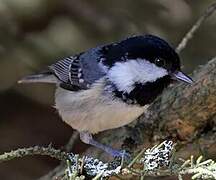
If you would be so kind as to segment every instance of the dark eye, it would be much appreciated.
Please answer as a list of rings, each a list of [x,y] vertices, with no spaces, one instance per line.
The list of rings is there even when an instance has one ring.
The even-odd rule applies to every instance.
[[[161,58],[156,58],[155,60],[155,64],[160,67],[164,67],[165,65],[165,60]]]

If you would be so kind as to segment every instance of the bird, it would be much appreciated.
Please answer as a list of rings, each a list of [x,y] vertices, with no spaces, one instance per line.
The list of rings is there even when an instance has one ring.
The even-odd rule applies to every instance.
[[[98,46],[76,54],[59,60],[55,63],[47,67],[45,70],[35,74],[26,76],[17,82],[20,83],[51,83],[56,85],[55,98],[55,107],[63,121],[79,132],[81,141],[87,144],[94,146],[103,150],[114,157],[121,157],[125,154],[125,150],[118,150],[97,141],[93,138],[93,135],[106,130],[118,128],[126,125],[137,119],[141,115],[146,113],[150,104],[152,104],[157,97],[161,95],[164,89],[174,82],[181,81],[190,84],[194,82],[189,76],[182,72],[180,59],[174,48],[167,42],[163,39],[155,35],[147,34],[142,35],[132,36],[117,42]]]

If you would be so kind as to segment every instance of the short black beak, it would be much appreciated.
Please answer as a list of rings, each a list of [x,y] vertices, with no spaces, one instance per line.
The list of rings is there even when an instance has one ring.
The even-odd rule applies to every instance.
[[[182,72],[181,71],[177,71],[173,73],[171,73],[171,75],[172,79],[185,82],[191,84],[193,83],[193,80],[188,76]]]

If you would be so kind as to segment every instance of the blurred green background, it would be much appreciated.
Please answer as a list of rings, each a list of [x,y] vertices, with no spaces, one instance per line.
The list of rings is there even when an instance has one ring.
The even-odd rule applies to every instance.
[[[63,57],[84,51],[89,48],[99,45],[119,40],[132,35],[149,33],[158,35],[167,40],[175,47],[187,31],[213,0],[117,0],[104,1],[94,0],[89,1],[85,0],[0,0],[0,143],[0,153],[13,149],[26,146],[39,145],[47,145],[51,142],[56,148],[62,148],[71,135],[72,129],[62,122],[58,116],[56,110],[52,108],[53,100],[54,87],[49,85],[16,85],[17,80],[24,76],[38,71],[50,64]],[[181,53],[182,63],[186,72],[191,72],[199,65],[204,64],[212,57],[216,56],[216,15],[209,18],[192,39],[185,50]],[[46,173],[59,163],[52,159],[41,157],[30,157],[1,164],[0,165],[0,179],[7,180],[25,180],[34,179]],[[81,152],[87,147],[78,142],[73,152]]]

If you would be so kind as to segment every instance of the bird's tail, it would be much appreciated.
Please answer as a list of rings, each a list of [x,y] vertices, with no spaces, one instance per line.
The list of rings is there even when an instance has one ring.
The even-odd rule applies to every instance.
[[[42,73],[31,75],[25,77],[19,80],[18,79],[18,83],[57,83],[57,78],[50,72],[42,72]]]

